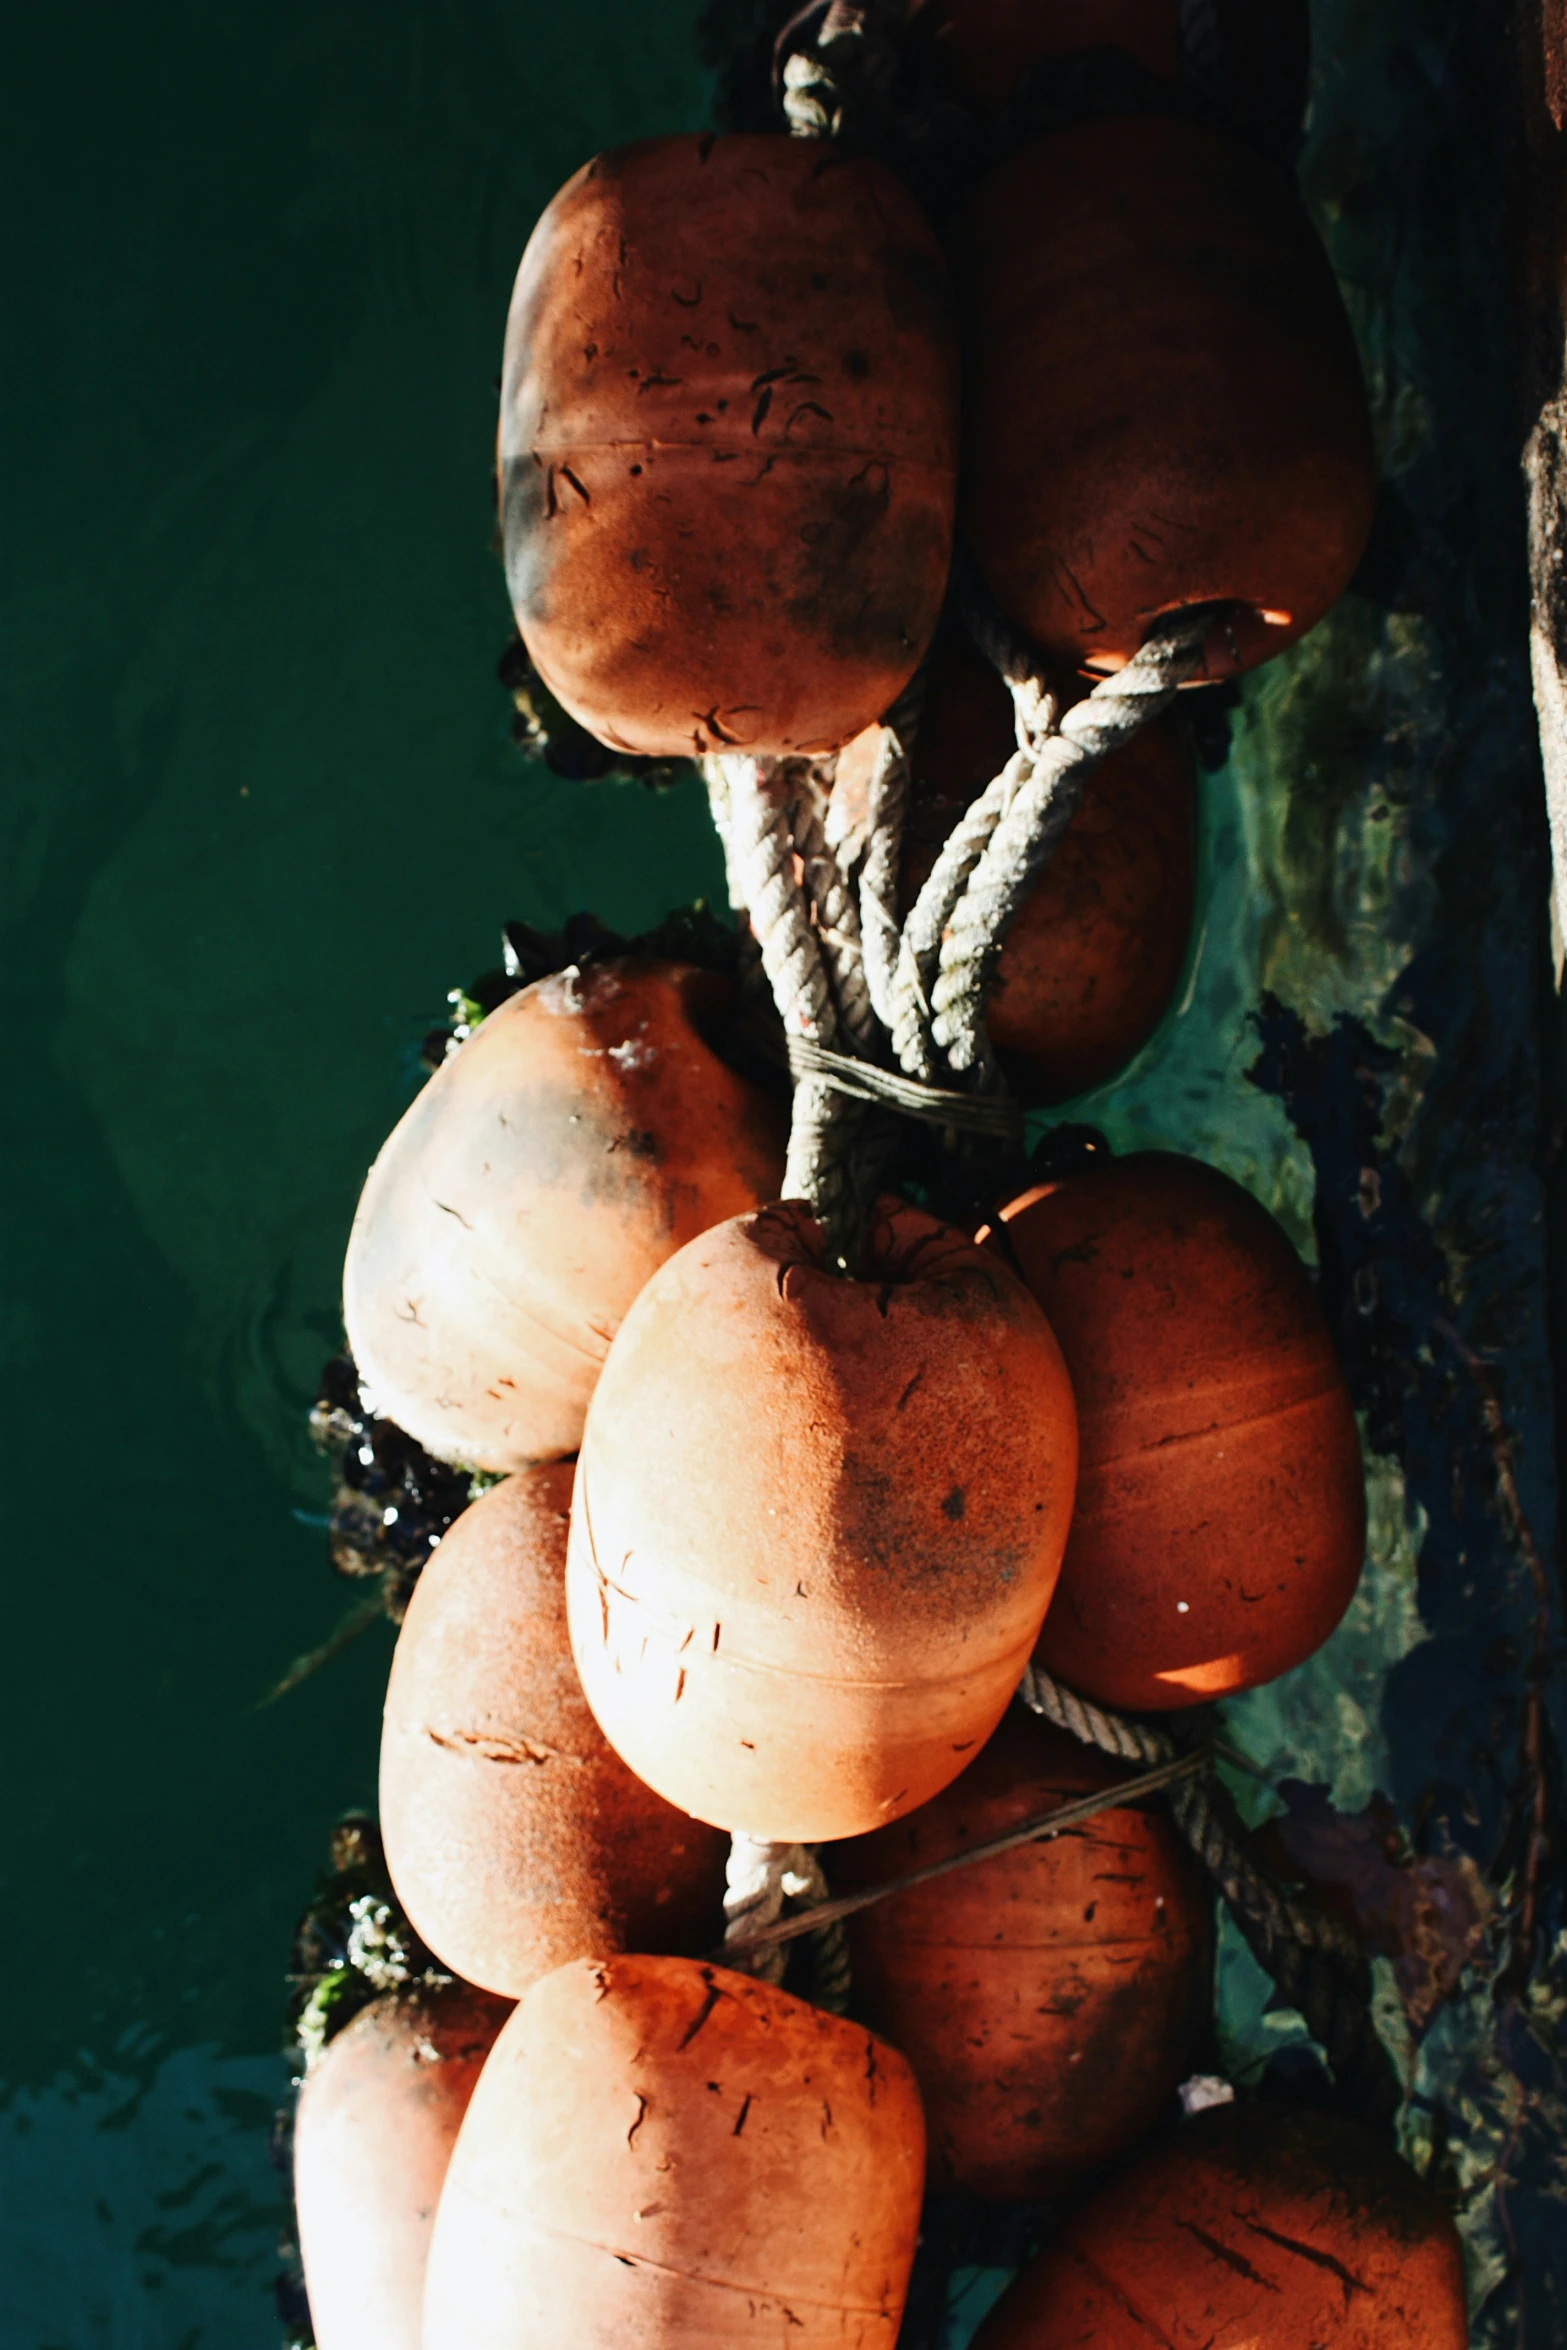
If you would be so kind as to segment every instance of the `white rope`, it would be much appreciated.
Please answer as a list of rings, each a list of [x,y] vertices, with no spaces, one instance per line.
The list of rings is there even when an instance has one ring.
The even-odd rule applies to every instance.
[[[813,1908],[829,1900],[829,1886],[818,1855],[807,1845],[762,1840],[739,1831],[732,1836],[724,1904],[726,1943],[743,1942],[760,1927],[776,1924],[788,1906]],[[846,2013],[850,1987],[847,1938],[841,1921],[834,1921],[813,1935],[814,2003],[836,2014]],[[737,1952],[731,1962],[737,1970],[781,1986],[789,1963],[789,1944],[779,1943]]]

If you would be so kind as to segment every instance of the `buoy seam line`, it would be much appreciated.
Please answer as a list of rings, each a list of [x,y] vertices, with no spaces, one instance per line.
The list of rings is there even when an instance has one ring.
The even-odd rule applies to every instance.
[[[796,2304],[814,2310],[891,2322],[892,2313],[885,2304],[869,2305],[818,2299],[809,2295],[751,2286],[722,2278],[698,2275],[654,2259],[645,2253],[624,2251],[530,2217],[520,2221],[524,2232],[600,2255],[635,2270],[647,2269],[681,2283],[744,2296],[756,2302],[774,2305],[786,2311]],[[475,2196],[487,2209],[504,2211],[506,2207]]]
[[[1204,1748],[1111,1788],[1056,1808],[1001,1836],[906,1873],[879,1886],[835,1898],[733,1940],[706,1955],[712,1963],[729,1964],[740,1955],[794,1939],[855,1914],[890,1897],[1037,1841],[1047,1840],[1100,1813],[1127,1806],[1208,1768],[1210,1757]]]
[[[736,448],[736,455],[763,453],[770,457],[861,459],[889,470],[900,465],[932,474],[956,475],[957,463],[938,462],[914,453],[844,446],[840,444],[759,443],[748,436]],[[724,444],[716,439],[701,440],[667,439],[653,435],[594,441],[567,439],[554,446],[535,441],[520,449],[500,452],[502,464],[521,465],[532,455],[554,461],[561,455],[633,449],[648,449],[684,453],[723,450]]]
[[[1274,1422],[1313,1408],[1337,1391],[1329,1385],[1314,1392],[1231,1421],[1214,1421],[1203,1427],[1175,1433],[1129,1449],[1100,1456],[1079,1456],[1079,1484],[1085,1471],[1101,1473],[1113,1470],[1127,1463],[1152,1459],[1175,1449],[1208,1441],[1215,1437],[1244,1439],[1256,1430],[1271,1426]]]
[[[673,1627],[662,1635],[669,1662],[691,1655],[695,1664],[765,1676],[782,1677],[792,1682],[805,1681],[827,1688],[896,1694],[951,1690],[952,1681],[950,1669],[923,1679],[884,1680],[821,1672],[774,1658],[752,1658],[728,1646],[715,1657],[710,1649],[696,1645],[694,1626],[676,1643]],[[645,1623],[670,1624],[651,1605],[613,1582],[593,1560],[599,1600],[610,1591],[629,1608],[638,1611]],[[988,1676],[1005,1666],[1005,1658],[975,1665],[970,1669],[975,1677]]]

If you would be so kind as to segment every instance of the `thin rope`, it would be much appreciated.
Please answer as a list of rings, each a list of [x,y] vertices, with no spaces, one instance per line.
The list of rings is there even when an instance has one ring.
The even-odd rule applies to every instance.
[[[1153,1794],[1166,1791],[1205,1768],[1204,1752],[1173,1758],[1157,1768],[1086,1797],[1071,1800],[1004,1833],[856,1893],[823,1900],[794,1915],[783,1915],[781,1902],[766,1916],[760,1900],[744,1914],[739,1909],[722,1950],[711,1955],[733,1965],[754,1954],[759,1960],[805,1933],[819,1932],[887,1899],[1035,1842],[1048,1841],[1109,1810],[1120,1809]]]
[[[1402,2101],[1402,2087],[1373,2021],[1370,1965],[1352,1933],[1340,1921],[1285,1892],[1253,1856],[1232,1798],[1210,1769],[1171,1786],[1167,1801],[1176,1826],[1226,1902],[1254,1956],[1273,1980],[1283,2001],[1296,2008],[1323,2049],[1343,2099],[1380,2127],[1390,2122]],[[1122,1760],[1152,1764],[1176,1751],[1168,1734],[1094,1705],[1030,1664],[1018,1691],[1024,1704],[1084,1744]]]

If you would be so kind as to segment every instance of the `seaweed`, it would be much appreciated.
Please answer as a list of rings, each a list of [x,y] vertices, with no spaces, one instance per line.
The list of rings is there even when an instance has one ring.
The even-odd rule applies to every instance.
[[[329,1868],[322,1873],[294,1934],[289,1979],[291,1989],[284,2046],[293,2072],[293,2094],[275,2118],[271,2142],[272,2160],[289,2184],[288,2218],[278,2247],[282,2265],[275,2284],[276,2309],[283,2331],[283,2350],[314,2350],[315,2339],[300,2257],[298,2227],[292,2199],[293,2132],[299,2090],[336,2035],[379,1995],[415,1983],[443,1985],[452,1980],[412,1929],[393,1891],[377,1824],[368,1814],[353,1811],[331,1830]]]

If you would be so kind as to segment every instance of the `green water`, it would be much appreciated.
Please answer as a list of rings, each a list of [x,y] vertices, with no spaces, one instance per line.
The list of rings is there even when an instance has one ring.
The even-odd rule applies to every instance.
[[[557,784],[511,748],[494,664],[508,632],[488,473],[501,328],[515,259],[542,201],[594,147],[702,119],[689,1],[275,9],[112,11],[100,0],[12,21],[0,98],[4,292],[0,369],[0,890],[8,1057],[0,1307],[8,1538],[0,1549],[6,1987],[0,2059],[0,2350],[270,2350],[279,2186],[265,2155],[289,1934],[338,1812],[372,1798],[386,1627],[271,1710],[256,1701],[352,1600],[324,1565],[324,1477],[302,1430],[318,1366],[337,1341],[337,1271],[360,1176],[418,1079],[417,1044],[451,987],[491,961],[504,917],[551,925],[581,905],[628,929],[720,880],[697,795]],[[1312,1250],[1313,1156],[1279,1101],[1250,1083],[1259,993],[1272,986],[1320,1033],[1351,1013],[1387,1056],[1385,1137],[1452,1275],[1441,1303],[1493,1364],[1540,1541],[1553,1537],[1531,1020],[1542,949],[1504,277],[1498,265],[1500,9],[1463,0],[1317,0],[1318,86],[1305,182],[1351,292],[1391,491],[1372,564],[1327,628],[1250,690],[1233,762],[1206,786],[1206,927],[1180,1010],[1130,1074],[1085,1107],[1118,1141],[1191,1148],[1247,1180]],[[1413,1414],[1410,1461],[1374,1459],[1372,1566],[1349,1621],[1320,1659],[1232,1712],[1231,1731],[1274,1774],[1311,1778],[1354,1811],[1378,1788],[1491,1866],[1505,1842],[1529,1611],[1517,1553],[1482,1494],[1460,1552],[1437,1517],[1447,1455]],[[1512,2340],[1508,2245],[1551,2237],[1518,2180],[1553,2163],[1567,2109],[1557,2066],[1513,2066],[1479,1977],[1443,2013],[1418,2060],[1498,2339]],[[1290,2027],[1238,1947],[1225,1958],[1225,2049],[1236,2065]],[[1484,1660],[1493,1715],[1441,1744]]]
[[[550,922],[585,902],[632,928],[718,878],[698,800],[556,785],[511,749],[494,665],[510,626],[491,534],[489,467],[501,325],[521,243],[552,188],[596,145],[701,118],[687,8],[500,4],[129,10],[69,4],[10,18],[0,141],[4,183],[0,578],[6,1026],[5,1250],[0,1280],[8,1518],[3,1554],[5,2012],[0,2071],[0,2341],[10,2350],[269,2345],[278,2195],[265,2151],[289,1932],[339,1809],[372,1798],[385,1631],[273,1712],[254,1703],[287,1662],[326,1634],[353,1594],[324,1568],[322,1474],[301,1427],[317,1370],[336,1342],[336,1273],[362,1170],[416,1082],[416,1042],[452,985],[495,957],[503,917]]]

